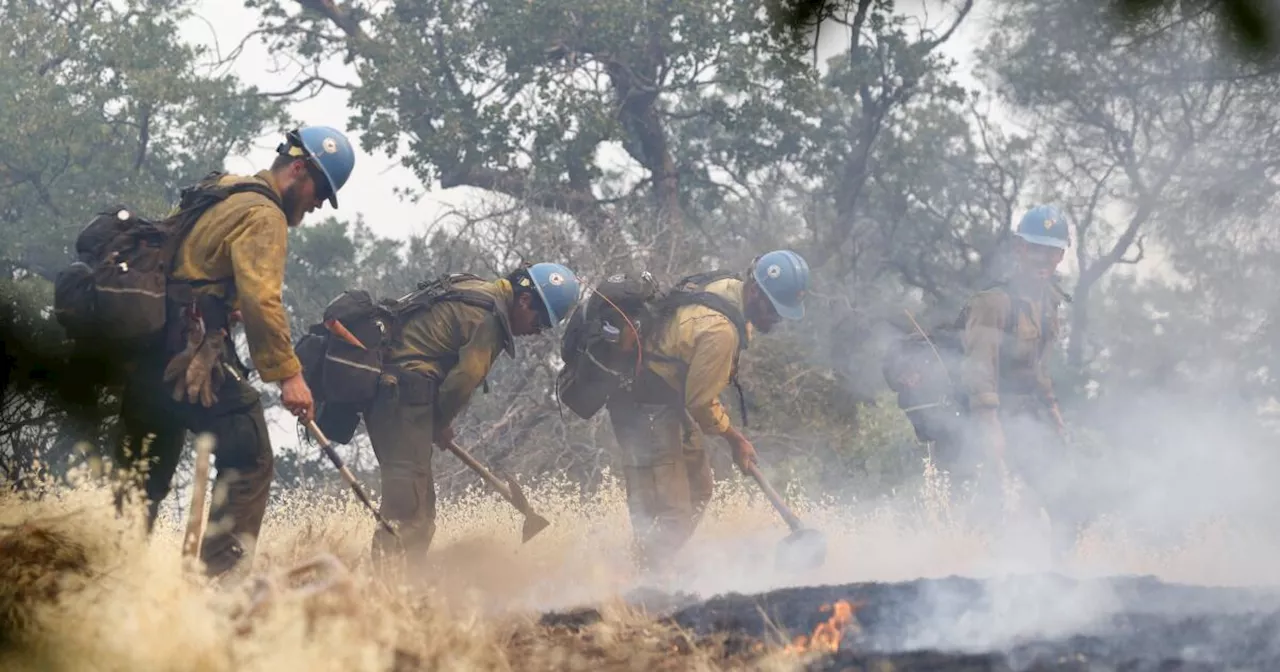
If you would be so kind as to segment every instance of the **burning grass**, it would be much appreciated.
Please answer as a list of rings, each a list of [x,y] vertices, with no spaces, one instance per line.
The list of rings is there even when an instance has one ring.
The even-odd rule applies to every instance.
[[[0,670],[402,670],[429,669],[530,670],[631,670],[795,669],[837,649],[845,652],[861,611],[856,601],[829,600],[830,613],[813,613],[820,626],[775,627],[770,633],[690,632],[636,604],[638,586],[655,595],[763,592],[781,587],[998,573],[1011,566],[1008,556],[993,557],[989,544],[952,520],[932,477],[921,494],[856,514],[827,502],[799,502],[796,509],[807,524],[828,534],[830,550],[827,566],[803,575],[783,575],[772,568],[773,547],[787,532],[763,499],[740,480],[722,484],[698,534],[671,575],[639,576],[631,569],[624,490],[610,478],[598,497],[583,502],[571,483],[550,481],[529,488],[530,500],[554,524],[528,544],[519,544],[520,516],[493,494],[480,489],[441,506],[438,538],[430,556],[406,577],[383,575],[367,561],[373,522],[354,500],[286,492],[271,506],[249,575],[215,587],[180,568],[180,520],[162,519],[149,543],[141,532],[140,516],[115,518],[107,491],[92,485],[48,490],[35,500],[0,494]],[[1081,543],[1081,567],[1094,572],[1139,571],[1188,578],[1203,564],[1214,579],[1233,569],[1218,551],[1211,564],[1195,544],[1157,556],[1109,539],[1105,527]],[[1274,583],[1276,569],[1257,563],[1236,563],[1235,581]],[[597,608],[574,617],[543,618],[542,614],[588,604]],[[1034,567],[1036,560],[1023,558],[1020,567]]]

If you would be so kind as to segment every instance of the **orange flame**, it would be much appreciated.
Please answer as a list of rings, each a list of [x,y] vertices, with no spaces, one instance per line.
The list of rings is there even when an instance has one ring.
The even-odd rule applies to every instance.
[[[853,617],[857,608],[862,606],[863,602],[851,603],[846,600],[839,600],[834,605],[826,604],[821,607],[822,613],[833,612],[829,618],[816,626],[811,636],[797,635],[785,649],[786,653],[796,654],[814,651],[814,652],[831,653],[838,651],[840,642],[844,633],[849,630],[858,631],[858,625]]]

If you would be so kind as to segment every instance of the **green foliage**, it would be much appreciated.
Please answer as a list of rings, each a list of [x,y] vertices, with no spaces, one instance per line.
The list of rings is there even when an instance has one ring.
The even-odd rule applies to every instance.
[[[281,120],[281,108],[226,75],[207,75],[196,65],[201,52],[179,40],[178,24],[185,15],[184,3],[168,0],[70,3],[5,0],[0,3],[0,127],[0,264],[6,273],[21,268],[50,278],[67,256],[66,248],[94,210],[122,201],[147,212],[164,213],[180,186],[219,166],[231,151],[242,151],[267,125]]]

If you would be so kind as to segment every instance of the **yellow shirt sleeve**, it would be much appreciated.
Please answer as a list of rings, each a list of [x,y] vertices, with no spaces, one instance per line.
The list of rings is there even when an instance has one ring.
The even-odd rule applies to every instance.
[[[685,406],[704,433],[718,435],[728,430],[730,426],[729,417],[719,400],[719,396],[729,382],[738,345],[738,338],[736,330],[730,321],[720,316],[712,318],[703,317],[687,320],[682,326],[693,346],[685,381]]]
[[[481,385],[502,347],[503,341],[503,331],[497,317],[489,314],[482,320],[463,325],[463,342],[457,353],[458,359],[439,386],[436,404],[436,420],[440,427],[448,426],[467,405],[475,389]]]
[[[238,305],[241,313],[252,360],[263,382],[276,382],[301,372],[301,365],[294,353],[289,326],[282,299],[282,289],[286,263],[288,226],[282,213],[275,206],[252,207],[231,232],[228,238]]]

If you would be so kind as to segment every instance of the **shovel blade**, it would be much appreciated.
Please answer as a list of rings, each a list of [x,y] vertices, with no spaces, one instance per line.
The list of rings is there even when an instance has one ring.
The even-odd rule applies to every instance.
[[[803,528],[793,532],[781,541],[777,547],[775,561],[777,566],[786,571],[799,571],[815,569],[820,567],[824,564],[827,553],[827,541],[825,535],[814,529]]]
[[[526,515],[522,530],[522,543],[527,542],[550,525],[549,521],[536,513],[529,511]]]

